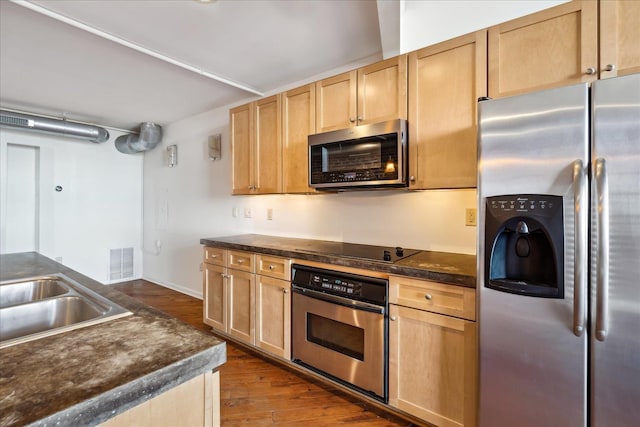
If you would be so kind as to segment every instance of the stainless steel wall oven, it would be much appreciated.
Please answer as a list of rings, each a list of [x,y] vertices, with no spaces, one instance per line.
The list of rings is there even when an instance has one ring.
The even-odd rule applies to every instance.
[[[388,386],[388,314],[388,280],[379,279],[295,264],[292,267],[292,358],[294,362],[310,369],[386,403]]]

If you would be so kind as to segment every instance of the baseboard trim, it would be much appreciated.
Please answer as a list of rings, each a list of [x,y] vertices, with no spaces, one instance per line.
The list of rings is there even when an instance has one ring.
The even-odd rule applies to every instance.
[[[153,278],[146,277],[143,275],[142,279],[163,287],[179,292],[198,299],[203,300],[203,296],[202,292],[196,292],[189,288],[179,285],[173,283],[160,281]]]

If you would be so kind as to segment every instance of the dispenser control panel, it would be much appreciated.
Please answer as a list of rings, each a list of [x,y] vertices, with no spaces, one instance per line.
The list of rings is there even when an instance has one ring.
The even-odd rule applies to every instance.
[[[534,215],[550,217],[555,215],[558,210],[562,208],[562,197],[549,195],[502,195],[502,196],[487,197],[487,208],[494,216],[498,217],[507,215],[512,216],[516,214]]]

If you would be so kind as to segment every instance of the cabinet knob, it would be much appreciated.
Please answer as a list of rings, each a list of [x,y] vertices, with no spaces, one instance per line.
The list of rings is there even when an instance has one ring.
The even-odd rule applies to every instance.
[[[237,259],[237,263],[239,264],[243,264],[244,263],[244,259]]]
[[[288,292],[289,291],[285,288],[282,289],[282,290],[284,294],[287,294]]]
[[[430,294],[425,294],[424,298],[427,300],[431,300],[432,299],[432,295]]]
[[[415,176],[411,175],[413,176],[410,176],[409,180],[411,181],[409,182],[414,182],[416,181]]]
[[[608,64],[604,67],[604,71],[614,71],[616,67],[615,66],[614,64]]]
[[[593,75],[596,74],[596,69],[594,67],[590,67],[585,70],[585,74],[589,75]]]
[[[219,256],[217,255],[210,255],[210,258],[216,258]]]
[[[269,265],[268,268],[269,270],[273,270],[275,268],[274,265]]]
[[[392,321],[396,321],[397,320],[396,316],[391,316],[388,318]]]
[[[362,116],[358,116],[357,119],[359,121],[363,121],[364,120]]]
[[[350,123],[354,123],[357,121],[352,117],[349,118]]]

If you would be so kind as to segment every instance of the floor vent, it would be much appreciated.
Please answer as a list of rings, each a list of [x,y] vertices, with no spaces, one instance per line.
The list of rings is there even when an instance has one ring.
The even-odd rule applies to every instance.
[[[134,274],[133,248],[121,248],[117,249],[111,249],[110,252],[109,280],[112,281],[133,278]]]

